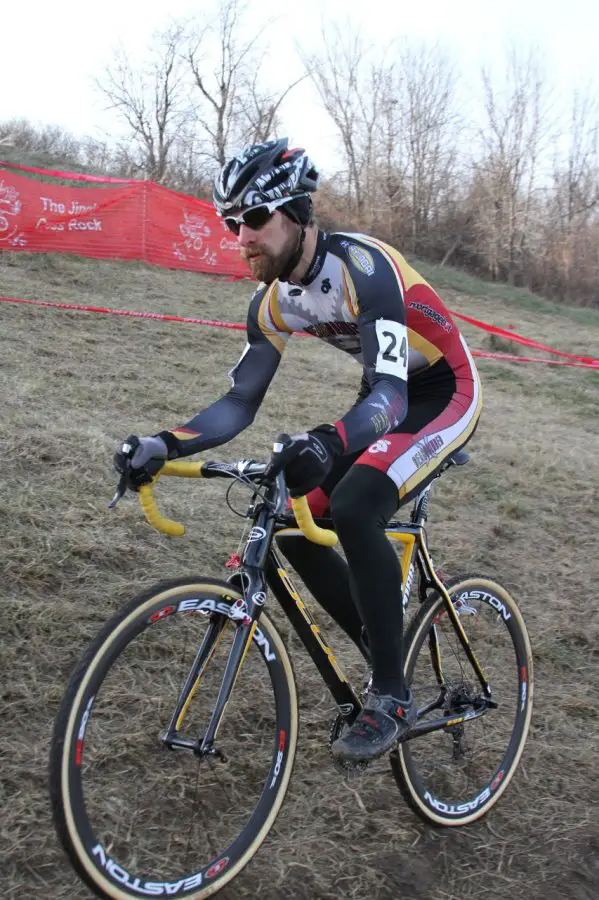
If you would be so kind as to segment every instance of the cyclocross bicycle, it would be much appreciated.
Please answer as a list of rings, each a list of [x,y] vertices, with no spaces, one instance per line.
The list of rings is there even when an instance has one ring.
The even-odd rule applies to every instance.
[[[237,571],[227,580],[184,577],[160,583],[127,604],[97,635],[73,673],[55,723],[51,749],[50,781],[55,827],[75,869],[97,896],[116,899],[162,896],[199,900],[217,892],[235,877],[258,850],[274,822],[288,788],[298,739],[298,704],[294,674],[285,643],[264,606],[270,589],[326,682],[338,710],[330,735],[331,743],[352,723],[362,706],[363,690],[353,688],[287,573],[273,544],[275,535],[291,528],[284,477],[270,474],[270,465],[256,461],[222,462],[168,461],[159,474],[234,480],[253,492],[246,516],[251,521]],[[523,618],[509,593],[492,579],[474,574],[444,582],[431,561],[425,529],[431,484],[417,496],[408,522],[391,521],[387,536],[400,545],[405,607],[412,592],[420,602],[405,634],[405,673],[418,707],[418,721],[390,756],[392,772],[406,801],[421,818],[436,826],[465,826],[487,813],[507,788],[523,752],[532,712],[532,651]],[[296,533],[298,526],[309,539],[333,546],[337,535],[314,524],[305,497],[293,502]],[[184,526],[162,517],[155,503],[152,484],[140,489],[140,500],[149,523],[170,535],[182,534]],[[346,776],[363,772],[368,765],[333,763]],[[442,467],[465,464],[469,455],[459,450]],[[113,505],[127,488],[123,475]]]

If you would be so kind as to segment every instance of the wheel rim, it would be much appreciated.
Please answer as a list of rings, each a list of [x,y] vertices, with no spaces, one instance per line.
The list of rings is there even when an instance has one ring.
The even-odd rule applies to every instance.
[[[208,894],[207,886],[221,879],[228,880],[257,848],[278,810],[277,794],[284,793],[295,746],[296,733],[287,693],[273,690],[282,661],[279,647],[258,628],[245,660],[217,736],[216,746],[225,754],[225,760],[199,760],[188,750],[168,750],[160,739],[168,725],[182,685],[213,610],[224,598],[187,587],[162,599],[155,599],[123,629],[117,642],[122,651],[107,673],[100,661],[78,693],[77,709],[72,710],[70,748],[63,761],[65,812],[76,854],[94,883],[108,878],[112,884],[110,896],[119,896],[116,885],[122,886],[124,896],[148,896],[148,889],[176,896]],[[213,707],[235,628],[231,622],[225,628],[183,722],[180,736],[201,736]],[[177,613],[181,603],[192,599],[203,608]]]
[[[532,665],[528,641],[521,617],[508,595],[492,583],[479,580],[452,587],[450,593],[472,647],[484,670],[499,706],[478,717],[402,745],[400,749],[401,766],[410,792],[428,817],[464,823],[481,815],[504,791],[518,762],[527,733],[531,710]],[[480,685],[445,611],[442,601],[439,597],[432,611],[440,648],[443,671],[448,688],[443,707],[430,713],[428,718],[462,714],[474,708],[476,700],[484,700]],[[407,663],[408,677],[412,682],[415,701],[420,709],[440,694],[432,670],[427,627],[422,626],[412,645]]]

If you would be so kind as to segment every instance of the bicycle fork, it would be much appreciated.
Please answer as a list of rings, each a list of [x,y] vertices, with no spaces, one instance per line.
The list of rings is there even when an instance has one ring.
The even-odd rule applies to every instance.
[[[190,749],[199,757],[209,756],[223,759],[223,754],[214,747],[218,729],[239,673],[252,642],[266,597],[265,562],[271,542],[274,525],[271,515],[264,509],[258,513],[255,526],[250,531],[244,554],[239,591],[242,596],[231,604],[228,615],[221,613],[211,613],[211,621],[182,689],[167,731],[162,739],[169,749]],[[235,624],[236,631],[223,675],[217,699],[205,735],[195,740],[184,738],[179,734],[187,710],[199,686],[201,679],[211,660],[226,629],[231,624]]]
[[[222,758],[222,754],[214,746],[219,726],[223,717],[232,691],[256,631],[260,609],[255,607],[252,615],[244,610],[248,608],[243,600],[243,610],[239,601],[231,606],[231,612],[228,617],[221,613],[211,613],[209,626],[179,696],[176,707],[166,732],[162,739],[169,749],[190,749],[199,757],[210,756]],[[234,624],[236,631],[222,678],[216,702],[205,734],[196,740],[184,738],[179,734],[185,715],[200,684],[201,679],[214,655],[228,627]]]

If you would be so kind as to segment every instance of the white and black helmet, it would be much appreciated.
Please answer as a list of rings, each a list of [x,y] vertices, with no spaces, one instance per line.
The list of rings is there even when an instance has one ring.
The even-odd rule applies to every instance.
[[[319,174],[313,163],[301,148],[288,148],[288,138],[282,138],[248,146],[225,163],[214,182],[213,199],[217,212],[223,216],[254,206],[286,197],[294,198],[307,197],[318,188]]]

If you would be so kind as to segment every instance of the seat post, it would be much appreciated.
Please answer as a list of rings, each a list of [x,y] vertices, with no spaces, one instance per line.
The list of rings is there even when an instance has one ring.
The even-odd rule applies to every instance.
[[[427,520],[428,512],[429,493],[435,478],[439,478],[446,470],[452,466],[461,466],[466,464],[470,460],[470,456],[464,449],[458,449],[451,454],[445,459],[440,468],[426,487],[416,496],[411,515],[411,520],[414,525],[422,525]]]
[[[425,486],[415,499],[411,515],[411,520],[414,525],[422,525],[427,520],[428,514],[429,493],[432,486],[432,481],[427,485]]]

